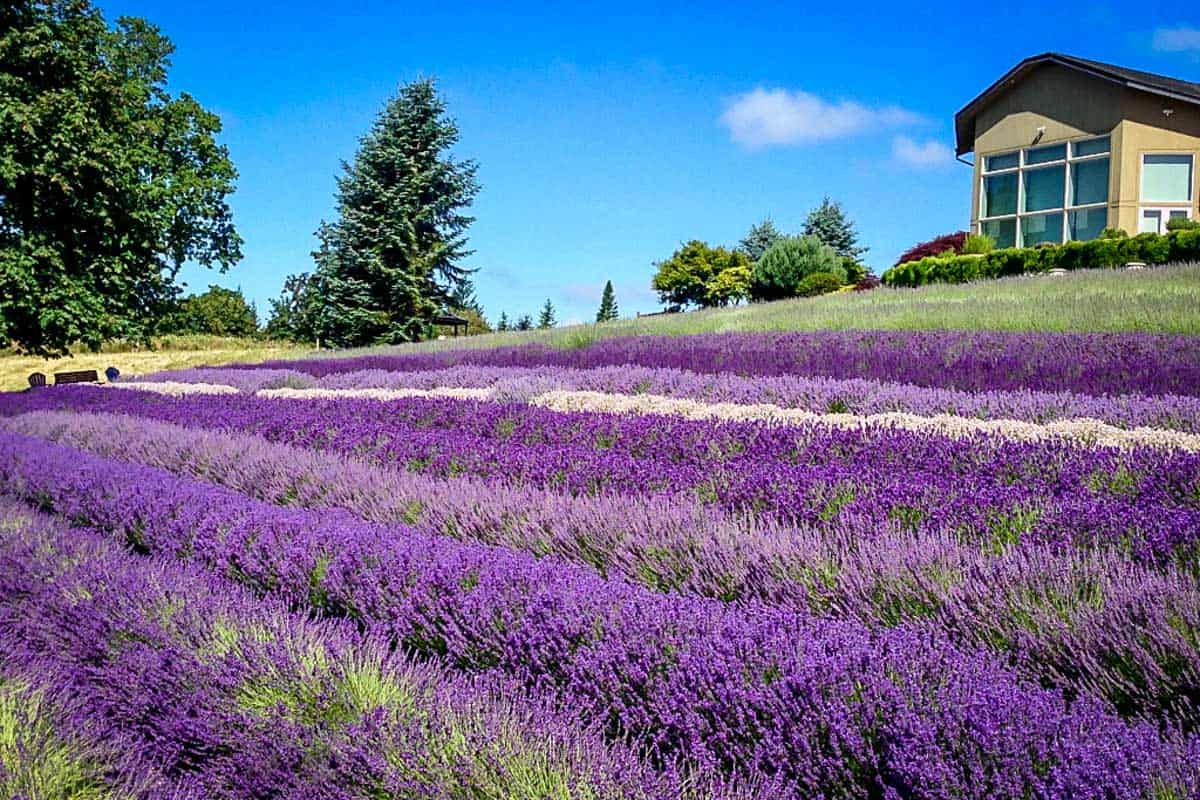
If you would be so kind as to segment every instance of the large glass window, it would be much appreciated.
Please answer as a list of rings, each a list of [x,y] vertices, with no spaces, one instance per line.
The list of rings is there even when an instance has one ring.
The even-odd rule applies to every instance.
[[[1022,172],[1024,183],[1024,201],[1022,211],[1038,211],[1050,209],[1062,209],[1064,202],[1064,190],[1065,166],[1055,166]]]
[[[1049,214],[1030,215],[1021,218],[1020,223],[1021,245],[1027,247],[1046,242],[1058,244],[1063,242],[1063,215],[1061,211]]]
[[[1072,143],[1072,154],[1075,158],[1108,153],[1110,150],[1110,137],[1103,137],[1101,138],[1077,141]]]
[[[1069,212],[1068,219],[1069,228],[1068,238],[1073,241],[1085,241],[1097,238],[1107,225],[1107,207],[1076,210]]]
[[[1141,201],[1164,202],[1187,202],[1191,201],[1193,160],[1191,154],[1145,154],[1143,158],[1141,188]]]
[[[1071,177],[1069,198],[1068,202],[1072,205],[1087,205],[1106,202],[1108,197],[1109,175],[1109,158],[1082,160],[1071,165]]]
[[[1066,160],[1066,144],[1062,144],[1025,150],[1025,163],[1029,165]]]
[[[1017,172],[985,177],[984,182],[984,189],[983,216],[992,217],[1016,213],[1017,201]]]
[[[1084,240],[1096,238],[1107,225],[1110,172],[1110,138],[1106,136],[1033,147],[1018,151],[983,156],[979,231],[996,240],[998,246],[1030,246],[1044,242],[1060,243],[1069,239]]]
[[[992,220],[981,222],[981,232],[995,241],[996,247],[1003,248],[1016,246],[1016,218],[1007,218],[1009,219]]]
[[[985,169],[988,171],[994,171],[1015,168],[1019,165],[1019,150],[1013,152],[993,155],[985,157]]]

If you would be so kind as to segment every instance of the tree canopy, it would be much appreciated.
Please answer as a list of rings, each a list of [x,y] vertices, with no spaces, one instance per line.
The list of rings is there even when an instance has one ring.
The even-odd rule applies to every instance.
[[[0,7],[0,339],[31,353],[62,355],[77,341],[93,350],[112,337],[146,341],[176,301],[176,274],[185,261],[225,270],[242,258],[227,199],[237,176],[226,148],[216,141],[221,121],[185,92],[173,97],[165,88],[173,45],[155,26],[139,18],[121,17],[113,28],[87,0],[15,0]]]
[[[439,308],[447,306],[471,272],[461,263],[471,252],[466,247],[466,231],[474,219],[464,213],[478,192],[475,162],[455,160],[448,152],[457,142],[460,134],[432,80],[419,80],[401,87],[377,118],[370,132],[363,138],[353,164],[344,164],[338,183],[336,221],[322,224],[317,233],[321,245],[313,255],[316,266],[306,288],[308,311],[305,319],[314,326],[308,337],[337,346],[352,346],[409,341],[422,337]]]
[[[722,306],[738,302],[748,294],[751,271],[751,263],[744,253],[722,247],[713,247],[699,240],[693,240],[683,245],[668,259],[657,264],[651,287],[658,292],[663,303],[708,307]]]
[[[246,299],[240,289],[227,289],[211,284],[206,292],[186,297],[180,302],[179,319],[179,330],[183,332],[242,337],[253,335],[259,330],[256,310]]]

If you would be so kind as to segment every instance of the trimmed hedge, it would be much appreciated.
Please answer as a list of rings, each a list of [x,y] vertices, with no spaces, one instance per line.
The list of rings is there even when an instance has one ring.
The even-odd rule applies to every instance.
[[[1131,261],[1160,264],[1200,260],[1200,230],[1178,230],[1162,235],[1146,233],[1134,237],[1117,239],[1099,239],[1083,242],[1070,242],[1062,245],[999,249],[980,256],[960,255],[934,256],[896,265],[884,273],[882,280],[886,285],[897,287],[913,287],[933,283],[956,283],[1015,275],[1044,272],[1054,269],[1068,270],[1124,266]]]

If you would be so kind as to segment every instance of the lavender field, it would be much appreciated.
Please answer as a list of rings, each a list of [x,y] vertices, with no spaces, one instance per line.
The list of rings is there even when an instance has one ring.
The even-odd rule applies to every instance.
[[[1151,334],[823,331],[618,337],[567,350],[540,345],[380,354],[180,370],[104,385],[64,386],[0,395],[0,785],[16,796],[154,798],[1065,798],[1173,800],[1200,797],[1200,347],[1192,336]]]

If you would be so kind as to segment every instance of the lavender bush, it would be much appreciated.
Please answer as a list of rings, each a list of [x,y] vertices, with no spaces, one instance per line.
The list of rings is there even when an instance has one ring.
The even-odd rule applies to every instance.
[[[515,347],[272,362],[244,367],[298,370],[317,377],[358,370],[429,370],[464,364],[523,367],[545,366],[583,368],[630,365],[673,368],[702,373],[727,373],[744,377],[797,376],[879,380],[966,391],[1062,391],[1096,395],[1173,394],[1200,396],[1200,350],[1190,336],[1153,334],[1011,333],[988,331],[870,331],[853,330],[783,333],[726,333],[671,337],[649,336],[610,338],[571,350],[535,345]]]
[[[974,392],[858,378],[828,378],[791,375],[747,377],[726,373],[700,373],[681,369],[624,365],[584,369],[560,367],[505,367],[465,364],[440,369],[407,371],[369,369],[333,373],[321,379],[297,370],[249,370],[241,368],[199,368],[158,373],[142,379],[148,381],[173,381],[229,385],[247,393],[269,388],[396,389],[452,387],[493,388],[497,400],[523,401],[551,390],[579,390],[626,394],[653,394],[714,402],[767,403],[819,413],[850,413],[864,415],[891,412],[905,412],[924,415],[948,414],[985,419],[1013,419],[1042,423],[1061,419],[1092,418],[1123,427],[1149,426],[1200,433],[1200,398],[1183,395],[1124,395],[1117,397],[1027,390]]]
[[[718,422],[577,412],[565,413],[517,405],[451,400],[410,399],[387,402],[359,400],[297,401],[246,396],[169,398],[139,393],[83,387],[0,400],[0,414],[46,407],[131,414],[196,428],[248,432],[271,441],[334,451],[437,476],[475,475],[577,494],[656,494],[693,497],[732,510],[769,514],[794,524],[820,525],[834,518],[878,525],[895,520],[910,528],[946,532],[993,547],[1012,541],[1038,541],[1060,547],[1101,543],[1123,547],[1139,559],[1193,566],[1200,525],[1200,454],[1142,448],[1124,451],[1084,448],[1060,441],[1010,442],[994,437],[945,438],[886,428],[853,431],[819,426],[784,428],[749,422]]]
[[[649,772],[620,746],[612,748],[509,687],[450,678],[431,665],[416,665],[390,654],[384,644],[340,621],[308,622],[268,596],[261,600],[194,566],[128,555],[95,533],[27,516],[0,498],[0,515],[9,522],[0,541],[0,660],[5,670],[26,675],[46,692],[65,686],[80,699],[64,722],[67,729],[85,731],[117,752],[140,753],[141,760],[123,769],[151,767],[174,790],[209,798],[333,798],[502,796],[532,800],[545,797],[678,798],[691,794],[676,780]]]
[[[1020,680],[988,654],[958,648],[933,626],[905,625],[875,633],[856,622],[818,618],[751,604],[733,608],[710,600],[656,594],[555,561],[422,535],[410,529],[366,525],[340,513],[282,510],[219,488],[189,482],[151,468],[121,464],[12,434],[0,435],[2,484],[65,516],[114,529],[140,550],[200,561],[282,601],[362,621],[416,652],[440,655],[466,672],[496,672],[561,693],[565,704],[618,736],[630,736],[661,759],[681,754],[696,768],[784,781],[794,796],[1023,797],[1134,798],[1163,792],[1187,796],[1198,790],[1194,761],[1200,746],[1144,723],[1122,721],[1086,694],[1067,704],[1060,694]]]
[[[992,648],[1032,678],[1070,691],[1104,698],[1123,714],[1162,718],[1191,729],[1199,725],[1196,687],[1200,686],[1200,593],[1193,580],[1172,570],[1148,570],[1111,551],[1060,552],[1027,543],[987,551],[946,534],[906,533],[895,523],[878,527],[835,521],[821,529],[784,526],[767,520],[702,512],[694,503],[663,499],[650,503],[638,498],[576,498],[461,479],[445,481],[365,465],[327,454],[268,443],[257,437],[200,431],[120,416],[43,412],[11,418],[8,428],[123,461],[144,464],[213,482],[267,502],[311,508],[338,507],[375,522],[409,521],[420,532],[455,536],[559,557],[657,589],[730,600],[745,600],[861,620],[867,626],[890,626],[906,620],[933,619],[958,642]]]

